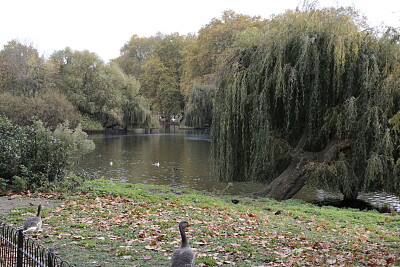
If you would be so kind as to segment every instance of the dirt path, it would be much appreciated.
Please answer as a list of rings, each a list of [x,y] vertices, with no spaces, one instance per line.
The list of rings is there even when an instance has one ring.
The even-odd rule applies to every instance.
[[[42,198],[35,198],[19,197],[15,197],[3,196],[5,197],[0,197],[0,215],[6,214],[13,210],[30,206],[37,206],[41,204],[43,208],[52,208],[58,206],[62,204],[62,201]]]

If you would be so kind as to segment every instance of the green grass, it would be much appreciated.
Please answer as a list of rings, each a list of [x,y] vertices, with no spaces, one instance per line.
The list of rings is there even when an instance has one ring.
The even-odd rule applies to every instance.
[[[80,189],[79,193],[58,195],[58,199],[63,199],[64,204],[51,210],[44,209],[44,231],[39,237],[41,243],[56,250],[62,258],[79,266],[169,266],[169,257],[179,245],[178,221],[185,219],[194,225],[187,232],[191,245],[197,253],[196,266],[264,266],[268,265],[319,266],[340,265],[355,266],[378,265],[400,266],[400,216],[329,207],[320,207],[295,200],[280,202],[268,199],[240,198],[240,204],[234,205],[230,200],[234,197],[228,196],[206,196],[201,192],[183,188],[178,189],[164,186],[120,183],[102,180],[89,181]],[[25,210],[12,212],[3,219],[19,227],[27,217],[35,213],[35,206]],[[278,210],[283,210],[285,214],[279,215],[273,214]]]

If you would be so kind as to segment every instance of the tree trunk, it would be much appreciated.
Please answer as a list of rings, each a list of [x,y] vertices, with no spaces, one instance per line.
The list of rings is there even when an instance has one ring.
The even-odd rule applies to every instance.
[[[308,179],[308,175],[304,169],[304,166],[311,161],[324,162],[337,158],[338,152],[351,146],[351,143],[347,140],[331,140],[323,150],[319,152],[308,152],[303,150],[306,144],[307,138],[307,134],[305,131],[294,151],[294,155],[288,167],[263,190],[254,194],[255,197],[263,197],[275,199],[279,201],[289,199],[293,197],[304,185]]]
[[[343,199],[344,202],[348,202],[351,203],[351,202],[356,200],[358,196],[358,191],[354,190],[350,191],[352,192],[343,193],[344,196]]]

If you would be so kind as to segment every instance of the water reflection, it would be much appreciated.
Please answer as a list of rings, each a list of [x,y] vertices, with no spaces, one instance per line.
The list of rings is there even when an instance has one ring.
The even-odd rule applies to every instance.
[[[227,187],[227,183],[221,183],[213,177],[210,171],[210,134],[206,131],[197,131],[179,130],[175,127],[153,134],[142,133],[125,135],[91,135],[90,138],[96,143],[96,149],[90,154],[81,159],[77,165],[76,169],[94,173],[109,179],[138,183],[144,183],[185,187],[212,192],[222,190]],[[330,194],[322,190],[313,190],[304,188],[294,197],[308,202],[330,198],[339,198],[340,196]],[[374,204],[379,205],[390,203],[400,209],[400,203],[398,198],[381,194],[367,194],[359,197]],[[235,183],[229,192],[233,194],[249,194],[260,190],[265,185],[258,183]],[[159,162],[159,166],[153,165]]]
[[[334,193],[325,191],[320,189],[316,189],[305,187],[297,193],[293,198],[304,200],[304,201],[318,203],[339,201],[343,199],[343,195],[339,193]],[[400,198],[390,195],[383,193],[361,193],[358,197],[358,199],[362,200],[370,204],[371,206],[382,209],[386,208],[393,209],[400,211]]]
[[[156,134],[143,134],[119,135],[106,136],[100,135],[90,136],[96,145],[95,151],[89,155],[85,156],[78,164],[78,169],[97,173],[107,178],[111,179],[124,181],[176,186],[181,186],[210,191],[215,190],[221,190],[227,185],[212,179],[210,172],[209,156],[210,146],[210,136],[208,132],[190,131],[181,131],[170,134],[163,132]],[[159,166],[155,166],[154,163],[159,163]],[[113,162],[112,167],[108,162]]]

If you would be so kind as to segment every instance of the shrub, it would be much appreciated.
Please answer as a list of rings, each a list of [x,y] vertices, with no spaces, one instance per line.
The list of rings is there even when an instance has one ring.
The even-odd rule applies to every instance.
[[[34,116],[46,123],[47,126],[53,129],[59,124],[69,120],[71,127],[76,127],[80,121],[81,117],[79,113],[67,99],[65,95],[52,91],[47,91],[35,97],[16,96],[6,93],[0,94],[0,115],[7,117],[13,122],[17,124],[26,126],[31,124],[31,117]]]
[[[18,176],[14,176],[11,182],[11,189],[17,192],[19,192],[23,191],[27,189],[27,180],[22,177]]]
[[[60,124],[54,132],[44,126],[43,122],[39,120],[33,122],[32,126],[20,126],[12,124],[10,120],[0,116],[0,146],[3,148],[0,153],[0,176],[6,180],[9,188],[18,191],[29,189],[36,189],[40,187],[47,186],[52,183],[63,181],[69,168],[73,163],[72,158],[81,156],[86,153],[91,152],[94,148],[94,143],[87,139],[87,134],[83,132],[79,126],[74,130],[69,129],[69,123]]]

